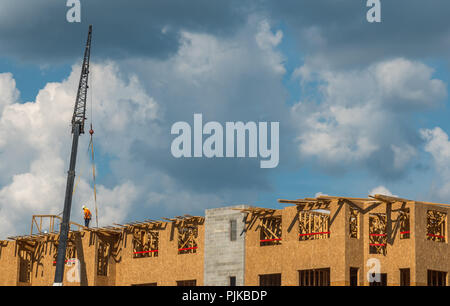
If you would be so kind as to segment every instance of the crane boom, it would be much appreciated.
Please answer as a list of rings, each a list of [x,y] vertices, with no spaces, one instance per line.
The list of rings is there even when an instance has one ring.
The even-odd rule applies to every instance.
[[[92,25],[90,25],[89,30],[83,62],[80,79],[73,116],[72,119],[72,133],[74,132],[73,128],[75,127],[77,123],[79,124],[80,134],[84,134],[84,123],[85,119],[87,95],[88,83],[89,70],[90,58],[90,51],[92,32]]]
[[[64,205],[63,216],[59,238],[57,254],[55,275],[54,282],[54,286],[62,286],[64,275],[64,270],[66,250],[68,235],[70,228],[70,216],[75,175],[75,169],[79,135],[84,133],[84,125],[86,109],[88,82],[89,67],[91,43],[92,31],[92,25],[90,25],[84,56],[79,86],[78,88],[72,121],[72,131],[73,137],[69,168],[66,187]]]

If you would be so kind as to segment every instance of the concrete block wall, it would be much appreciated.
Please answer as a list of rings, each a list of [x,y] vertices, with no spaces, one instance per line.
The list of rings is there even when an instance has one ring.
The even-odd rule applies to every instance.
[[[225,207],[213,209],[209,209],[205,211],[205,237],[204,246],[205,250],[204,267],[204,285],[209,286],[226,286],[230,285],[230,277],[236,277],[236,286],[243,286],[245,278],[244,272],[245,270],[245,241],[244,222],[245,214],[235,209],[242,209],[250,207],[245,205],[239,205],[237,206]],[[231,242],[231,220],[236,220],[236,240]]]

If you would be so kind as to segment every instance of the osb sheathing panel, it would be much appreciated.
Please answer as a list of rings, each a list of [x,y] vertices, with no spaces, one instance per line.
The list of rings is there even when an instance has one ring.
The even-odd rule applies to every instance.
[[[116,264],[116,285],[133,285],[153,283],[164,286],[174,286],[178,280],[196,280],[197,285],[203,285],[204,253],[204,224],[198,225],[198,232],[196,253],[190,254],[178,254],[178,229],[174,224],[169,222],[160,232],[159,237],[159,251],[157,257],[139,258],[133,258],[133,252],[132,235],[128,234],[124,242],[122,258],[120,264]]]
[[[349,205],[333,200],[329,205],[331,222],[329,239],[304,241],[298,241],[298,230],[297,207],[292,206],[277,210],[275,214],[282,214],[282,245],[260,247],[259,230],[255,232],[258,222],[246,232],[246,250],[245,285],[259,285],[259,274],[282,273],[282,285],[298,285],[298,270],[321,268],[331,268],[331,285],[348,285],[350,280],[349,269],[353,267],[359,268],[359,283],[368,286],[366,276],[369,269],[366,265],[368,259],[375,258],[381,262],[381,273],[388,273],[388,285],[398,285],[400,281],[400,268],[410,268],[411,285],[427,285],[427,269],[450,272],[448,236],[449,230],[448,216],[450,209],[408,201],[403,208],[410,208],[410,238],[402,240],[397,232],[393,244],[387,243],[387,255],[369,254],[369,214],[374,213],[390,214],[386,204],[382,203],[376,206],[372,204],[357,204],[367,212],[359,216],[359,239],[350,238],[348,220],[350,212]],[[201,223],[198,228],[197,253],[178,255],[177,230],[170,221],[160,233],[158,257],[144,258],[133,258],[133,247],[131,234],[126,235],[126,239],[122,240],[120,256],[116,260],[110,258],[108,276],[97,276],[96,263],[96,246],[99,239],[95,233],[86,231],[76,235],[78,254],[81,264],[81,283],[68,283],[66,276],[70,267],[66,266],[64,285],[125,285],[155,283],[159,285],[176,285],[177,280],[196,280],[198,285],[203,285],[204,239],[204,227]],[[1,243],[0,256],[0,285],[26,285],[18,283],[19,261],[15,240]],[[55,248],[51,242],[46,242],[41,260],[34,263],[30,285],[49,285],[53,283],[55,268],[53,263]],[[427,214],[428,209],[447,212],[446,233],[446,242],[442,243],[427,240],[426,232]],[[391,207],[391,228],[395,228],[396,210],[402,207],[403,203],[393,203]]]
[[[190,254],[178,254],[178,229],[169,221],[160,233],[158,257],[144,258],[133,258],[133,252],[132,235],[116,236],[107,237],[88,231],[79,232],[74,235],[74,241],[77,248],[77,257],[80,261],[80,282],[70,282],[67,276],[74,267],[65,266],[63,285],[68,286],[93,285],[101,286],[126,285],[153,283],[160,285],[176,285],[176,280],[196,280],[198,285],[203,285],[204,243],[204,224],[198,225],[198,232],[196,253]],[[33,262],[30,285],[41,285],[45,286],[52,285],[54,280],[55,266],[54,262],[56,249],[53,243],[44,239],[40,242],[41,246],[39,260]],[[1,269],[0,280],[0,285],[18,285],[19,261],[15,241],[9,241],[1,248],[0,265]],[[110,256],[108,263],[108,276],[97,276],[97,249],[99,241],[105,241],[116,245],[118,237],[120,239],[117,257]]]
[[[334,220],[330,228],[331,230],[330,239],[299,241],[297,206],[293,206],[277,211],[282,217],[282,241],[281,245],[268,246],[260,246],[260,242],[259,229],[256,228],[259,222],[255,222],[254,226],[248,229],[246,236],[246,250],[245,285],[259,285],[259,275],[264,274],[282,273],[282,286],[289,285],[295,286],[299,284],[299,270],[331,267],[330,276],[333,285],[341,284],[343,281],[345,259],[344,238],[345,240],[343,229],[345,226],[344,220],[340,216],[335,200],[328,207],[330,210],[330,218]]]
[[[107,274],[106,276],[100,275],[97,274],[97,268],[98,252],[96,251],[92,256],[92,262],[89,267],[93,267],[96,269],[92,269],[92,277],[96,286],[112,286],[116,285],[116,268],[121,259],[121,235],[117,235],[107,236],[100,234],[98,235],[94,234],[94,239],[93,244],[95,248],[91,247],[92,251],[98,250],[99,243],[104,243],[110,246],[110,256],[108,257]],[[114,246],[118,246],[118,250],[115,249]]]
[[[13,241],[8,241],[6,247],[2,247],[0,259],[0,265],[2,273],[0,275],[0,285],[26,285],[45,286],[52,285],[54,281],[55,271],[55,262],[56,247],[54,243],[45,238],[35,240],[39,242],[36,246],[29,283],[18,283],[19,265],[19,257],[17,253],[19,242]],[[95,233],[86,232],[78,232],[74,234],[74,239],[77,249],[77,257],[80,261],[80,282],[70,282],[67,277],[71,270],[73,271],[73,266],[65,265],[63,285],[67,286],[94,285],[96,273],[95,250]]]
[[[447,272],[447,285],[450,285],[450,281],[449,277],[450,271],[450,255],[449,238],[448,234],[450,233],[449,220],[450,208],[437,207],[434,205],[428,205],[417,203],[415,209],[417,222],[414,224],[416,247],[415,245],[416,255],[416,281],[418,285],[427,285],[427,270],[434,270]],[[447,214],[446,225],[446,230],[445,234],[446,240],[445,242],[439,242],[427,240],[427,232],[426,228],[427,220],[427,210],[436,210]],[[442,258],[446,258],[448,260],[442,260]]]
[[[19,263],[18,260],[18,256],[15,256],[16,250],[16,243],[13,241],[5,241],[0,244],[0,271],[1,269],[0,278],[0,286],[13,286],[17,285],[18,279],[18,267]]]
[[[365,266],[364,254],[363,250],[365,241],[364,236],[365,231],[367,227],[365,221],[364,216],[361,211],[358,212],[357,219],[358,221],[357,238],[350,238],[350,227],[349,220],[351,213],[350,208],[357,208],[364,209],[364,205],[355,203],[355,206],[351,206],[343,203],[341,203],[342,207],[341,209],[345,214],[344,219],[348,222],[345,222],[345,228],[344,230],[346,235],[345,244],[345,261],[347,269],[344,270],[345,276],[344,275],[345,280],[341,285],[350,285],[350,267],[355,268],[359,268],[358,273],[358,285],[363,285],[363,277],[364,270],[361,268]]]
[[[380,273],[388,273],[387,284],[393,286],[400,284],[400,269],[409,268],[411,285],[427,285],[427,269],[450,272],[448,237],[449,228],[447,220],[447,243],[442,243],[426,240],[427,209],[436,209],[448,213],[449,209],[439,208],[435,205],[426,205],[411,201],[406,203],[379,204],[358,202],[356,206],[360,207],[364,212],[359,214],[358,239],[349,237],[349,221],[350,211],[349,204],[334,200],[329,204],[330,214],[330,238],[322,240],[298,241],[298,222],[296,218],[297,207],[293,206],[278,210],[275,214],[282,214],[282,245],[260,246],[259,230],[256,230],[258,222],[248,230],[246,237],[246,264],[245,285],[259,285],[259,274],[282,273],[282,285],[298,285],[299,279],[298,270],[322,268],[330,268],[331,285],[350,285],[350,267],[358,268],[358,279],[359,285],[368,285],[367,274],[371,266],[367,266],[368,260],[372,258],[378,259],[380,264]],[[387,238],[386,255],[378,254],[369,254],[369,215],[375,213],[386,214],[387,222]],[[399,210],[409,208],[411,234],[409,239],[400,239],[400,228],[396,226],[396,221],[400,213]]]
[[[359,261],[360,266],[355,265],[359,262],[351,258],[356,255],[361,258],[357,249],[348,249],[348,255],[349,260],[348,264],[352,267],[358,267],[360,270],[358,281],[364,285],[369,285],[367,274],[372,267],[367,265],[367,261],[372,258],[379,260],[380,266],[380,273],[387,273],[387,284],[390,286],[396,286],[400,285],[400,269],[409,267],[410,271],[411,284],[414,282],[415,261],[414,238],[414,229],[412,228],[415,218],[414,202],[409,202],[405,204],[401,203],[386,204],[382,203],[378,205],[370,204],[364,204],[364,209],[368,211],[363,215],[362,222],[362,235],[360,239],[363,243],[363,258],[363,262]],[[387,236],[386,255],[380,254],[369,254],[370,243],[369,228],[369,215],[378,213],[386,215],[386,234]],[[400,213],[396,210],[409,208],[410,212],[410,228],[411,234],[409,239],[400,239],[400,228],[396,228],[396,221]],[[347,271],[347,281],[349,285],[349,271]]]
[[[73,274],[75,267],[66,264],[64,271],[64,278],[63,282],[64,286],[94,285],[95,265],[95,234],[86,231],[74,233],[73,239],[77,249],[77,258],[79,259],[80,267],[80,282],[74,282],[68,279],[69,273]],[[56,248],[54,244],[50,242],[42,242],[44,245],[44,253],[42,259],[38,262],[34,262],[33,265],[31,281],[31,285],[42,286],[47,286],[53,284],[55,273],[55,260]]]

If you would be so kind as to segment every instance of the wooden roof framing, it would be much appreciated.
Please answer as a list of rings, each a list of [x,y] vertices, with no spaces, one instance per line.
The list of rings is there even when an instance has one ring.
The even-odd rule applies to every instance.
[[[176,216],[172,218],[168,218],[162,217],[161,220],[148,219],[143,221],[136,221],[124,224],[113,223],[117,226],[113,228],[111,227],[100,228],[103,229],[112,230],[112,229],[116,230],[121,230],[129,228],[140,227],[155,227],[153,228],[162,227],[166,223],[170,222],[178,225],[187,224],[196,224],[204,222],[204,217],[200,216],[194,216],[186,214],[182,216]]]
[[[398,197],[379,194],[369,195],[368,198],[345,197],[335,196],[328,196],[322,195],[315,198],[309,198],[293,200],[279,199],[278,202],[284,204],[293,204],[297,205],[312,204],[317,203],[317,204],[333,200],[344,200],[348,202],[363,203],[376,203],[380,204],[385,203],[389,203],[389,204],[398,202],[402,203],[411,202],[429,205],[434,205],[444,207],[450,207],[450,204],[446,204],[429,202],[416,201],[402,198]]]
[[[249,213],[255,215],[262,215],[273,214],[278,210],[274,209],[265,208],[257,207],[252,207],[248,208],[243,208],[245,209],[237,208],[232,209],[240,211],[244,213]]]
[[[115,227],[109,226],[105,226],[107,227],[100,227],[90,228],[86,228],[86,230],[92,232],[97,233],[104,234],[108,236],[113,235],[118,235],[122,234],[123,230],[122,228]]]
[[[51,240],[48,238],[52,238],[60,235],[58,234],[60,233],[48,233],[44,234],[38,234],[28,235],[16,236],[8,237],[6,238],[10,240],[21,241],[34,241],[46,239]]]
[[[60,220],[58,221],[62,222],[62,218],[60,216],[54,215],[34,215],[32,216],[31,227],[30,236],[34,236],[33,231],[34,227],[36,227],[36,230],[40,233],[37,235],[47,234],[43,232],[43,223],[44,219],[48,219],[49,223],[49,232],[52,233],[57,233],[55,225],[55,220]],[[78,230],[86,228],[86,227],[82,225],[72,221],[69,221],[69,226],[75,225],[74,226],[78,227]],[[38,222],[38,218],[39,220],[39,225]]]

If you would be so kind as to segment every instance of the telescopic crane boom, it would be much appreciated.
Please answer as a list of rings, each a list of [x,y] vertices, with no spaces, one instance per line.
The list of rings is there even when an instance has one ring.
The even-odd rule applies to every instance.
[[[89,68],[92,30],[92,25],[90,25],[88,35],[84,56],[79,85],[72,120],[72,131],[73,137],[69,168],[67,180],[64,204],[63,216],[60,233],[57,253],[55,277],[54,282],[54,286],[62,286],[63,281],[65,260],[67,241],[70,228],[69,224],[75,175],[75,169],[79,136],[84,133],[84,126],[85,120],[88,84]]]

